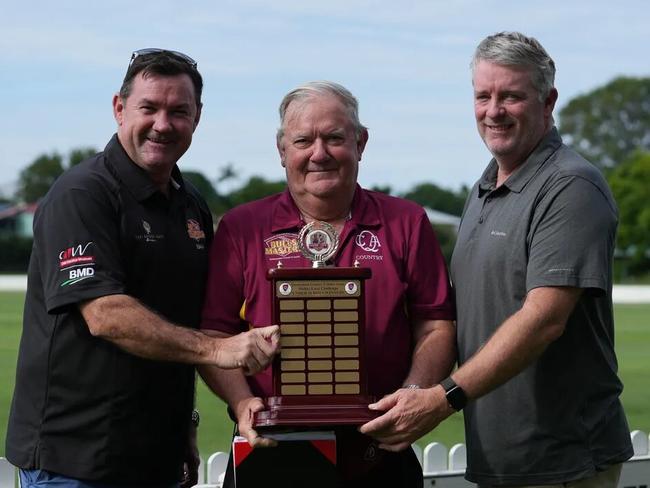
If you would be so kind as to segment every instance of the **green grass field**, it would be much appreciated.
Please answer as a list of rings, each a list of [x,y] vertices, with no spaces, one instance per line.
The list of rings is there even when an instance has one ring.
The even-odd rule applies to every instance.
[[[625,385],[625,389],[622,398],[628,418],[630,428],[650,432],[650,363],[648,352],[650,348],[650,304],[642,305],[620,305],[615,307],[616,325],[616,345],[621,376]],[[0,456],[4,451],[4,440],[6,432],[7,417],[13,389],[17,351],[21,330],[21,322],[24,294],[19,292],[1,292],[0,297],[0,437],[3,441],[0,451]],[[224,404],[208,391],[204,385],[199,383],[197,404],[201,412],[201,424],[199,434],[199,447],[204,458],[217,451],[227,451],[231,436],[233,426],[226,413]],[[441,442],[450,447],[454,444],[463,442],[463,424],[461,415],[456,414],[418,442],[422,447],[433,441]]]

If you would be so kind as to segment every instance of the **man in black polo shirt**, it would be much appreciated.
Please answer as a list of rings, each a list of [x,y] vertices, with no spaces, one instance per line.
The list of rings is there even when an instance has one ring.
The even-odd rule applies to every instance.
[[[563,485],[584,488],[616,488],[622,463],[633,454],[626,419],[619,398],[623,386],[617,376],[611,294],[612,286],[611,268],[617,222],[617,209],[601,172],[562,143],[551,116],[558,94],[554,86],[555,64],[537,40],[518,33],[505,32],[485,38],[478,46],[472,63],[475,115],[479,133],[494,157],[470,194],[466,203],[451,264],[457,307],[458,370],[431,390],[411,392],[421,400],[392,425],[377,419],[384,448],[396,449],[434,427],[453,412],[464,408],[467,454],[467,479],[483,486]],[[391,406],[392,397],[380,401],[381,408]]]
[[[113,105],[118,131],[103,151],[62,175],[40,203],[34,222],[34,245],[28,273],[28,286],[14,397],[11,409],[6,446],[7,459],[20,468],[22,486],[112,487],[117,486],[176,486],[183,478],[184,461],[189,467],[188,485],[196,480],[197,458],[191,424],[195,377],[194,364],[211,364],[226,368],[242,368],[248,375],[266,367],[278,346],[278,327],[258,329],[227,339],[212,337],[195,330],[199,325],[204,292],[208,247],[213,231],[211,215],[202,197],[182,176],[176,163],[188,148],[201,114],[202,79],[192,58],[178,52],[148,49],[134,52],[119,94],[114,95]]]

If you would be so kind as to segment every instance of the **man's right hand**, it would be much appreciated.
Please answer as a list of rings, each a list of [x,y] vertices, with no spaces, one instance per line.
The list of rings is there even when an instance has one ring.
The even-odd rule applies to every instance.
[[[449,405],[446,398],[444,389],[438,385],[427,389],[408,389],[402,388],[369,406],[370,410],[385,412],[380,416],[359,427],[359,431],[374,438],[380,442],[379,447],[386,450],[397,452],[405,449],[421,437],[432,430],[442,421],[455,412]]]
[[[216,359],[215,364],[221,368],[230,369],[241,368],[246,375],[252,375],[265,369],[271,362],[274,355],[279,351],[280,335],[279,325],[255,328],[243,333],[226,338],[217,338]]]
[[[254,413],[265,409],[262,399],[258,397],[248,397],[238,402],[235,412],[238,422],[238,430],[240,435],[247,439],[250,446],[254,448],[263,447],[275,447],[278,441],[260,436],[253,428],[253,423]]]

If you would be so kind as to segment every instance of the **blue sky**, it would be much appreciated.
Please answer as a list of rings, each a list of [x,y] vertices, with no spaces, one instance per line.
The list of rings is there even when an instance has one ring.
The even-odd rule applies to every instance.
[[[8,191],[22,169],[41,153],[56,151],[65,154],[72,148],[89,145],[101,150],[115,130],[110,101],[120,84],[132,50],[145,47],[163,47],[183,51],[197,60],[205,82],[203,115],[192,146],[181,161],[181,168],[199,170],[213,179],[228,162],[239,172],[239,184],[255,173],[274,180],[284,178],[275,147],[275,132],[278,125],[277,106],[285,93],[306,80],[328,79],[344,84],[359,98],[361,121],[370,128],[370,139],[362,162],[359,179],[363,186],[388,185],[399,192],[427,180],[452,189],[475,182],[490,157],[477,134],[473,118],[469,62],[476,44],[487,35],[503,30],[518,30],[538,38],[557,63],[556,85],[561,95],[555,112],[573,97],[604,84],[619,75],[649,76],[650,6],[646,0],[612,1],[413,1],[329,0],[325,2],[284,0],[110,1],[112,2],[64,1],[5,2],[0,17],[0,85],[3,95],[4,116],[0,120],[0,193]]]

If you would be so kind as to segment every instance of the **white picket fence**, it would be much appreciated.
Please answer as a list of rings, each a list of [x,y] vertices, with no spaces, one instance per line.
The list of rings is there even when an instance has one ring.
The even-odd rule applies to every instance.
[[[466,465],[466,447],[462,444],[456,444],[450,449],[440,443],[434,442],[427,445],[424,450],[417,444],[412,445],[423,469],[424,487],[449,488],[473,488],[477,486],[465,480],[464,476]],[[646,488],[650,486],[650,435],[638,430],[631,433],[631,437],[634,450],[634,456],[624,464],[619,482],[619,488]],[[208,460],[205,480],[193,488],[220,488],[226,466],[228,455],[224,453],[215,453]]]
[[[424,483],[425,487],[448,488],[472,488],[476,485],[465,480],[464,475],[466,464],[466,447],[462,444],[456,444],[450,449],[441,443],[434,442],[426,446],[423,451],[416,443],[413,447],[423,469]],[[650,436],[644,432],[636,430],[631,433],[631,438],[634,450],[634,456],[628,461],[624,463],[618,488],[646,488],[650,486]],[[193,488],[220,488],[226,468],[228,457],[228,453],[218,452],[213,454],[208,458],[207,463],[202,462],[199,471],[199,483]],[[0,457],[0,488],[14,488],[18,487],[17,478],[17,470],[4,458]]]

